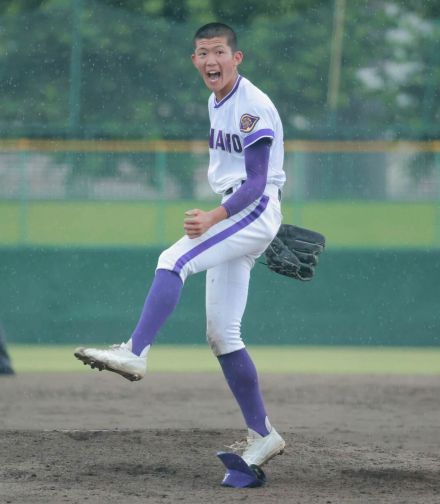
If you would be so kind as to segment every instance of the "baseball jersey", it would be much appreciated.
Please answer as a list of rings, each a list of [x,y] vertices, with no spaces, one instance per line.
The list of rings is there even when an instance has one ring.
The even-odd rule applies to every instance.
[[[246,173],[244,155],[244,150],[261,138],[272,138],[268,169],[268,184],[274,184],[281,188],[285,181],[285,173],[283,169],[284,153],[282,124],[278,113],[270,98],[244,77],[238,76],[233,89],[222,100],[217,101],[213,93],[210,97],[208,103],[209,116],[211,125],[209,140],[210,159],[208,173],[208,180],[214,192],[221,194],[241,181],[246,179]]]

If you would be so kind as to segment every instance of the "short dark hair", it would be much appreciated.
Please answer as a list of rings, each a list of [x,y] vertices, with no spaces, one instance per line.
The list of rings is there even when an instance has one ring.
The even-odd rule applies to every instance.
[[[195,35],[193,41],[195,47],[196,41],[204,38],[209,39],[222,36],[226,37],[228,45],[234,53],[237,49],[237,36],[235,32],[232,28],[225,24],[217,22],[213,22],[205,25],[198,29]]]

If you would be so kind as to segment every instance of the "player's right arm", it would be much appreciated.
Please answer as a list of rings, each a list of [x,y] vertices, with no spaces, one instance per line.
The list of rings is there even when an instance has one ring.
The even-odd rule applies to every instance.
[[[210,211],[205,211],[198,209],[189,210],[185,212],[184,229],[189,238],[195,238],[202,235],[204,233],[212,226],[228,217],[227,211],[222,205]]]

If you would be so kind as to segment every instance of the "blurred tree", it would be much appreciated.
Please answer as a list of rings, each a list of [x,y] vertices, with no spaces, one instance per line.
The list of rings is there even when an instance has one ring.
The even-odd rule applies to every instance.
[[[420,138],[429,131],[431,137],[439,134],[440,99],[438,95],[440,72],[437,27],[428,16],[436,14],[433,2],[368,0],[348,2],[344,28],[341,76],[335,129],[329,131],[327,123],[327,96],[333,2],[321,0],[257,0],[243,4],[230,0],[221,3],[192,0],[173,2],[168,0],[84,0],[81,21],[82,58],[81,62],[80,125],[79,136],[101,138],[206,138],[208,125],[206,106],[208,94],[191,65],[192,35],[200,23],[219,18],[237,27],[245,58],[241,71],[269,94],[281,111],[287,138],[326,138],[330,135],[351,138],[400,137]],[[72,0],[5,0],[0,11],[0,131],[3,136],[68,136],[71,43],[73,39]]]
[[[163,0],[99,0],[99,4],[100,3],[104,5],[113,7],[137,14],[153,13],[159,15],[160,15],[160,12]]]
[[[187,8],[186,1],[182,0],[176,3],[174,0],[163,0],[162,14],[165,19],[178,22],[183,22],[187,20],[189,13]]]
[[[325,8],[328,2],[321,0],[254,0],[249,2],[241,3],[234,0],[223,0],[221,3],[215,0],[211,0],[211,8],[215,19],[224,22],[229,23],[233,25],[248,26],[256,19],[260,17],[268,18],[273,20],[292,13],[301,13],[318,8]]]
[[[2,0],[0,3],[0,15],[7,13],[10,14],[14,14],[21,13],[27,11],[31,11],[39,8],[46,0]]]
[[[106,5],[119,8],[132,13],[152,15],[166,18],[166,19],[178,22],[182,22],[187,20],[189,13],[186,0],[180,0],[177,2],[173,0],[98,0],[102,3]]]
[[[418,14],[418,15],[427,19],[440,19],[440,2],[433,0],[427,0],[423,1],[415,0],[401,0],[393,2],[397,7],[404,8],[408,12],[413,12]]]

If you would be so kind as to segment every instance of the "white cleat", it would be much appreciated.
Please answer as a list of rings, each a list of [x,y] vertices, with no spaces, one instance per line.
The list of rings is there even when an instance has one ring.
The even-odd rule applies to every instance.
[[[118,374],[131,381],[136,381],[140,380],[145,376],[147,365],[147,354],[150,346],[145,347],[140,357],[131,352],[131,344],[123,343],[119,345],[113,345],[107,349],[85,348],[81,347],[76,349],[74,353],[75,357],[83,362],[84,364],[100,370],[107,370]]]
[[[246,442],[246,446],[241,456],[246,463],[250,466],[255,465],[260,467],[266,463],[275,456],[283,453],[285,446],[285,441],[272,426],[270,433],[266,436],[262,436],[251,429],[248,429],[248,434]]]

